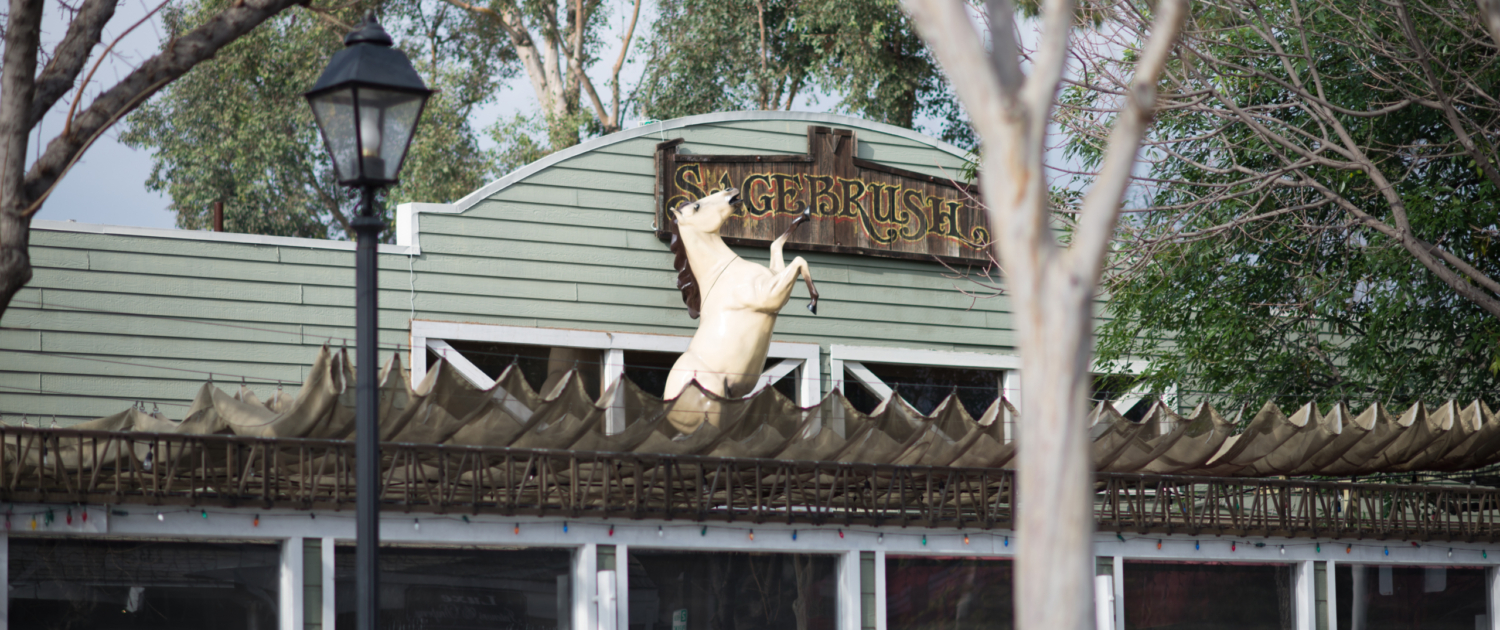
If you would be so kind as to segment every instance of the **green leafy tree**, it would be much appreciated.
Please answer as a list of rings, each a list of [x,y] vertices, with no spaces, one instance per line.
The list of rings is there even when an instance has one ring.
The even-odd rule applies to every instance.
[[[1145,154],[1149,161],[1132,200],[1142,208],[1122,225],[1109,292],[1108,321],[1099,331],[1098,354],[1105,364],[1147,360],[1146,384],[1159,391],[1177,385],[1184,394],[1231,408],[1273,401],[1296,406],[1311,400],[1397,403],[1482,398],[1492,401],[1500,390],[1500,147],[1500,48],[1483,27],[1475,5],[1455,2],[1321,0],[1227,1],[1196,5],[1178,55],[1158,88],[1167,101]],[[1065,100],[1063,123],[1075,134],[1070,150],[1087,167],[1101,159],[1103,108],[1124,93],[1109,79],[1134,63],[1132,39],[1146,20],[1135,6],[1124,3],[1122,39],[1094,48]],[[1087,177],[1059,185],[1061,197],[1074,196]]]
[[[598,53],[606,44],[601,35],[609,15],[608,7],[598,0],[490,0],[484,3],[473,3],[462,0],[443,0],[450,5],[468,13],[479,25],[505,37],[514,51],[539,103],[539,112],[499,123],[493,133],[541,125],[545,130],[546,141],[502,138],[501,155],[524,156],[529,145],[546,146],[548,153],[575,145],[584,137],[621,130],[624,112],[620,75],[630,49],[643,0],[635,0],[628,10],[628,24],[622,34],[610,73],[608,101],[601,94],[586,71],[600,60]]]
[[[637,91],[641,113],[648,118],[665,119],[700,113],[740,109],[792,109],[799,95],[819,94],[838,99],[835,109],[910,129],[924,116],[938,119],[943,128],[932,131],[962,145],[973,146],[973,135],[933,58],[896,0],[664,0],[648,46],[649,69]]]
[[[225,203],[225,226],[228,231],[317,238],[341,238],[350,234],[349,221],[357,209],[358,197],[338,184],[302,93],[314,83],[365,6],[354,5],[335,11],[299,8],[277,18],[231,46],[128,118],[121,141],[153,152],[154,164],[147,188],[169,194],[179,227],[198,230],[209,226],[213,202]],[[473,108],[491,98],[511,70],[509,48],[462,12],[443,5],[387,3],[385,23],[428,83],[439,91],[428,103],[401,174],[402,183],[384,193],[387,204],[415,201],[454,200],[480,186],[493,172],[468,120]],[[172,33],[184,30],[218,9],[223,0],[206,0],[173,8],[164,19]]]

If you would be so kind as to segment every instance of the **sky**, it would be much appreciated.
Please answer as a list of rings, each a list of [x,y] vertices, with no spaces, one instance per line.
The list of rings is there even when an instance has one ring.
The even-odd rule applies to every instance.
[[[175,228],[175,217],[168,209],[170,197],[145,188],[152,169],[152,154],[123,145],[117,140],[124,125],[116,124],[95,142],[59,183],[35,217],[46,220],[170,229]],[[103,37],[104,46],[118,39],[98,67],[81,103],[85,107],[101,89],[115,84],[139,63],[157,52],[164,32],[159,16],[153,13],[161,0],[123,0]],[[477,109],[470,121],[479,131],[500,119],[535,110],[537,102],[523,74],[512,80],[492,101]],[[589,73],[602,93],[609,66],[614,61],[629,6],[621,0],[606,0],[614,12],[610,18],[614,33],[606,35],[605,41],[615,42],[599,54],[608,62],[597,64]],[[55,137],[66,119],[71,95],[49,112],[32,140],[32,157],[34,161],[40,140],[43,144]],[[43,30],[43,49],[50,49],[66,30],[66,18],[55,3],[48,3]],[[631,59],[622,71],[622,83],[631,86],[642,72],[641,63]],[[637,45],[648,21],[651,2],[647,2],[635,32]],[[483,149],[493,142],[484,134],[478,134]]]
[[[117,140],[124,126],[118,123],[94,142],[57,185],[36,217],[45,220],[170,229],[175,228],[175,217],[168,208],[171,199],[165,194],[150,191],[145,187],[152,168],[152,154],[123,145]],[[157,12],[163,0],[124,0],[105,30],[102,46],[110,46],[86,87],[81,104],[86,107],[99,91],[114,84],[134,67],[157,52],[165,32]],[[475,130],[482,130],[498,120],[536,110],[537,102],[528,81],[522,72],[502,89],[492,101],[477,109],[470,120]],[[601,39],[606,42],[599,53],[600,60],[588,73],[606,99],[607,73],[616,57],[631,5],[625,0],[604,0],[610,14],[611,31]],[[638,54],[640,40],[649,30],[655,2],[645,1],[629,57],[622,73],[622,86],[634,85],[645,70]],[[73,96],[68,96],[49,112],[32,139],[32,160],[42,144],[52,139],[62,128]],[[48,3],[43,28],[43,50],[49,50],[65,31],[67,24],[58,3]],[[795,108],[801,110],[825,110],[837,100],[805,90]],[[493,144],[487,134],[479,134],[482,149]],[[627,129],[640,122],[626,118]],[[97,48],[91,66],[100,58]]]

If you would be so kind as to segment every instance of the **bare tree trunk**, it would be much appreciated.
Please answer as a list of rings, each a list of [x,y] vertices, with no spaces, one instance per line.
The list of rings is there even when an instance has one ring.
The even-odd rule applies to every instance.
[[[42,0],[11,0],[4,40],[3,67],[0,71],[0,153],[4,168],[0,172],[0,313],[4,312],[15,295],[33,277],[29,256],[29,201],[24,184],[32,105],[35,94],[35,77],[43,5]]]
[[[70,26],[53,60],[41,74],[45,89],[38,95],[36,80],[42,0],[11,0],[4,38],[4,65],[0,72],[0,204],[0,316],[33,274],[28,254],[30,220],[66,172],[102,133],[154,94],[267,19],[295,4],[298,0],[239,0],[201,25],[170,41],[160,53],[146,60],[116,84],[100,93],[89,106],[69,116],[62,133],[52,139],[29,170],[25,167],[30,129],[73,83],[86,61],[82,51],[90,50],[113,10],[108,3],[86,4],[74,19],[87,22]]]
[[[1004,267],[1017,325],[1022,362],[1022,421],[1018,429],[1019,461],[1017,506],[1016,627],[1028,630],[1082,630],[1092,627],[1092,464],[1088,453],[1086,397],[1091,368],[1093,299],[1136,155],[1154,113],[1156,82],[1171,52],[1187,12],[1187,0],[1160,0],[1149,40],[1110,137],[1100,173],[1083,201],[1072,243],[1066,248],[1057,242],[1051,228],[1050,194],[1044,177],[1047,129],[1064,71],[1076,10],[1071,0],[1047,0],[1042,7],[1042,32],[1029,77],[1023,74],[1015,35],[1014,5],[1007,0],[988,2],[992,47],[988,55],[962,0],[907,0],[913,20],[949,76],[982,141],[981,190],[997,240],[993,245]]]

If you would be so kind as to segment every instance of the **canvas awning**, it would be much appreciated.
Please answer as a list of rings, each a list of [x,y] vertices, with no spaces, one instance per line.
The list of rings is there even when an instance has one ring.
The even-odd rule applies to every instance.
[[[865,415],[835,390],[813,407],[801,408],[770,387],[740,399],[721,400],[691,385],[679,399],[662,401],[622,378],[596,401],[588,395],[582,378],[573,371],[545,392],[533,391],[514,365],[504,371],[490,390],[479,389],[443,361],[413,387],[397,357],[381,373],[381,441],[914,465],[1005,468],[1013,466],[1016,444],[1006,440],[1002,425],[1015,419],[1016,409],[1000,398],[976,419],[952,396],[925,415],[895,395]],[[1090,418],[1093,457],[1099,471],[1244,477],[1287,476],[1345,476],[1394,472],[1466,470],[1500,462],[1500,419],[1481,401],[1462,407],[1451,401],[1433,408],[1420,403],[1396,414],[1377,404],[1355,414],[1340,403],[1324,415],[1311,403],[1289,414],[1269,403],[1243,423],[1228,421],[1206,404],[1185,418],[1157,403],[1140,423],[1126,419],[1108,404],[1099,405]],[[345,352],[321,349],[297,397],[279,392],[264,402],[246,387],[231,395],[209,383],[203,384],[185,418],[179,421],[135,408],[69,428],[295,438],[351,439],[354,431],[354,375]],[[679,431],[665,418],[674,407],[702,409],[706,398],[718,401],[719,423],[705,422],[690,434]],[[605,434],[609,414],[624,422],[619,433]]]

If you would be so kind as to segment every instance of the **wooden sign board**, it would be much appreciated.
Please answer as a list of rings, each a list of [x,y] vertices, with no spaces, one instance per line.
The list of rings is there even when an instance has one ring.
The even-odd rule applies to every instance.
[[[656,145],[658,237],[667,238],[673,225],[668,210],[729,187],[739,188],[743,205],[720,231],[726,242],[737,245],[767,245],[787,229],[804,207],[812,208],[812,220],[791,234],[787,248],[969,264],[989,262],[985,251],[991,237],[974,187],[857,158],[857,138],[852,131],[809,125],[807,155],[701,155],[677,153],[681,138]]]

